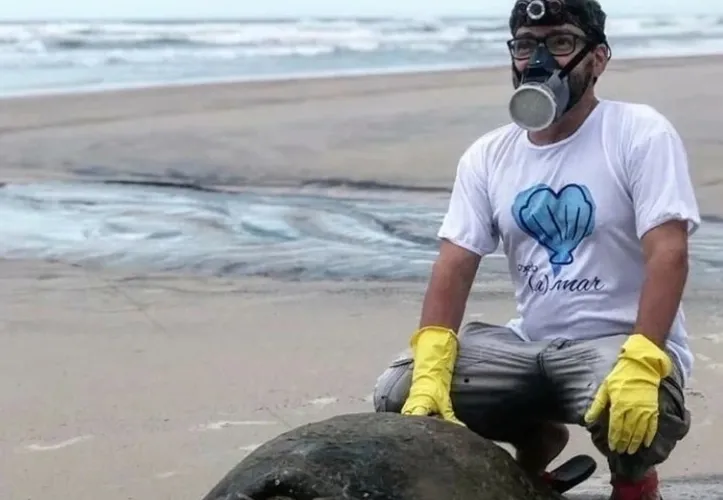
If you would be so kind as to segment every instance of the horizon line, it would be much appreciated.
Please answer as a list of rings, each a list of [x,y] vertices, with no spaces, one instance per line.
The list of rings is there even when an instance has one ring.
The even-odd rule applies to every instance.
[[[199,16],[195,15],[149,16],[55,16],[24,18],[6,18],[0,17],[0,24],[10,24],[56,22],[66,23],[79,22],[122,22],[147,23],[202,22],[207,23],[216,22],[222,23],[237,22],[286,22],[304,20],[332,21],[337,20],[349,20],[370,21],[395,19],[420,21],[449,20],[463,20],[467,19],[482,20],[498,20],[508,18],[509,14],[478,14],[468,13],[440,14],[378,14],[342,15],[320,14],[252,16]],[[631,12],[612,15],[616,17],[652,17],[644,12]],[[699,17],[715,15],[710,13],[698,13],[690,12],[688,16]],[[655,15],[681,15],[673,12]]]

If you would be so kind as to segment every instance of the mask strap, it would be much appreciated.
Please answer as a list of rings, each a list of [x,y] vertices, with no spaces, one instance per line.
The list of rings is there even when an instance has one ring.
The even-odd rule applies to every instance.
[[[511,62],[511,67],[513,72],[517,79],[521,79],[522,77],[522,72],[519,71],[516,67],[513,60],[512,64]]]
[[[582,60],[585,57],[589,54],[596,45],[596,43],[588,42],[578,54],[560,71],[559,76],[561,80],[567,76]]]

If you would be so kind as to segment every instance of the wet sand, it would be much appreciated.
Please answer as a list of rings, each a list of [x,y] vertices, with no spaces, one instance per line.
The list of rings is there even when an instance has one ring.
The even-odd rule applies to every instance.
[[[417,321],[424,285],[419,282],[286,281],[269,279],[195,276],[190,273],[157,273],[137,267],[103,269],[100,262],[82,267],[34,260],[4,260],[0,262],[0,399],[0,497],[10,499],[60,498],[91,499],[199,498],[252,447],[292,426],[341,412],[370,410],[369,395],[377,375],[405,344]],[[260,185],[309,190],[310,186],[343,196],[345,183],[376,183],[416,189],[405,196],[438,199],[451,184],[458,155],[475,137],[506,120],[504,103],[510,87],[507,69],[433,74],[257,84],[230,84],[4,100],[0,117],[1,182],[113,179],[197,183],[243,189]],[[678,126],[688,146],[702,212],[723,217],[719,140],[721,92],[714,84],[723,74],[720,58],[614,63],[599,85],[601,97],[638,100],[655,105]],[[664,477],[723,474],[718,458],[723,441],[717,432],[723,410],[719,381],[723,371],[723,318],[719,290],[691,281],[685,303],[698,364],[686,395],[695,419],[691,433],[661,470]],[[467,316],[502,323],[515,312],[508,285],[503,281],[479,280]],[[563,456],[582,450],[597,456],[582,432]],[[387,198],[394,191],[382,190],[372,194]]]
[[[509,69],[258,83],[181,86],[114,92],[0,100],[0,147],[3,153],[2,177],[4,181],[69,177],[167,180],[228,186],[254,184],[294,186],[315,181],[356,181],[398,184],[402,186],[449,188],[460,152],[481,134],[508,121],[505,105],[510,92]],[[612,61],[600,84],[599,93],[602,97],[639,100],[656,106],[678,126],[690,150],[703,211],[714,212],[720,207],[719,187],[723,174],[718,167],[721,145],[717,134],[720,123],[720,94],[715,83],[723,74],[723,57],[706,56],[698,58]]]

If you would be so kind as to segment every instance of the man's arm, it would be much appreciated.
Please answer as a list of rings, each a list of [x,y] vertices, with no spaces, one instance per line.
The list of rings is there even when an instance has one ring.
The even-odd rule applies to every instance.
[[[645,277],[639,300],[638,314],[634,331],[645,336],[660,347],[664,346],[681,301],[688,274],[688,237],[699,227],[700,221],[697,203],[690,175],[687,154],[681,139],[671,124],[662,118],[660,123],[634,147],[630,162],[631,193],[636,213],[637,234],[641,241],[645,262]]]
[[[686,221],[671,220],[656,227],[643,236],[642,241],[645,260],[646,275],[640,297],[637,319],[634,332],[641,333],[660,347],[663,348],[676,315],[682,297],[688,274],[688,230]]]
[[[486,178],[487,174],[482,149],[472,148],[463,155],[459,162],[447,212],[438,233],[441,242],[438,256],[434,264],[423,303],[420,324],[420,328],[428,326],[440,326],[457,332],[461,325],[470,291],[483,255],[491,253],[496,249],[499,243],[499,237],[493,219],[493,212],[489,197]]]
[[[470,291],[481,260],[481,256],[456,245],[443,238],[441,243],[438,258],[434,264],[423,303],[419,328],[427,326],[442,326],[457,332],[461,325]]]

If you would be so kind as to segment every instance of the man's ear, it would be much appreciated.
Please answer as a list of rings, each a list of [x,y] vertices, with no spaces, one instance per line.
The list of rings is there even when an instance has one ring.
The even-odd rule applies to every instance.
[[[606,45],[602,44],[596,47],[593,52],[593,58],[594,62],[593,66],[594,76],[596,79],[600,77],[605,70],[609,59],[608,54],[608,49]]]

